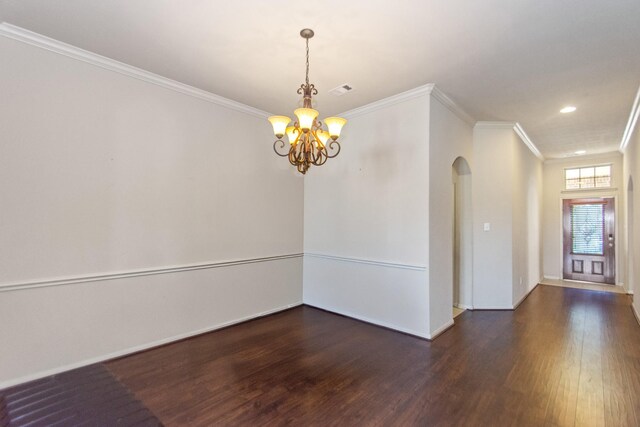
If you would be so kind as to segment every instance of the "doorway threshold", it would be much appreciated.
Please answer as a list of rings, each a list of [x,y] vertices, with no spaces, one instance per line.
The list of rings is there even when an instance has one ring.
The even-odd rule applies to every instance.
[[[561,280],[545,278],[539,283],[547,285],[579,289],[593,290],[612,293],[627,294],[626,290],[621,286],[580,281],[570,280]]]

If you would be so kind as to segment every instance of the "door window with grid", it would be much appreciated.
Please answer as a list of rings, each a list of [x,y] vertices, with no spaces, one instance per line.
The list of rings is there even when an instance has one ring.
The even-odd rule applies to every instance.
[[[571,206],[571,227],[572,247],[571,249],[573,254],[592,255],[604,255],[604,204],[577,204]]]

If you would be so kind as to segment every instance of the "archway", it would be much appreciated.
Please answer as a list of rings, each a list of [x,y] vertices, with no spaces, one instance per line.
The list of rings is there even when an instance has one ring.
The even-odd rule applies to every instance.
[[[471,193],[472,189],[471,172],[468,162],[462,157],[458,157],[452,164],[453,194],[454,203],[453,222],[454,227],[453,234],[454,238],[453,247],[453,296],[452,305],[454,309],[454,317],[463,310],[472,308],[472,275],[473,271],[472,260],[472,202]]]

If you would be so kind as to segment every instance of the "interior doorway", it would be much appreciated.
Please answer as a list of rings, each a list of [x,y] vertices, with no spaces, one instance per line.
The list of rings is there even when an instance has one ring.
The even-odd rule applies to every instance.
[[[466,309],[472,309],[472,202],[471,193],[472,187],[470,166],[463,157],[458,157],[452,165],[453,193],[454,204],[453,221],[454,228],[453,233],[454,238],[453,247],[453,294],[452,304],[454,317]]]
[[[591,198],[589,199],[567,199],[563,201],[563,279],[611,284],[615,284],[615,202],[613,198]]]

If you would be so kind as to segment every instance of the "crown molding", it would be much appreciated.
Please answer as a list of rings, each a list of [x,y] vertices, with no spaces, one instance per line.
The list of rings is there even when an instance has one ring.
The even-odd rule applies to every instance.
[[[462,120],[469,124],[473,126],[476,122],[476,120],[466,112],[450,98],[436,86],[433,85],[431,93],[433,97],[442,103],[448,109]]]
[[[475,124],[474,129],[494,129],[511,130],[515,130],[516,122],[498,121],[479,121]]]
[[[406,101],[425,95],[431,95],[457,116],[467,123],[472,125],[477,121],[467,113],[445,94],[433,83],[429,83],[409,90],[365,105],[339,114],[339,116],[349,119],[359,116]]]
[[[427,84],[404,92],[388,97],[342,113],[337,115],[349,119],[350,119],[400,103],[425,95],[431,94],[434,84]]]
[[[533,142],[526,133],[520,123],[515,123],[514,130],[516,133],[529,149],[537,158],[543,162],[546,161],[544,157]]]
[[[610,152],[590,154],[584,155],[577,155],[565,157],[557,158],[553,158],[545,160],[545,164],[571,163],[575,163],[577,164],[587,162],[585,161],[604,160],[618,158],[622,155],[619,151],[610,151]]]
[[[517,122],[486,121],[477,122],[473,129],[492,129],[513,130],[530,151],[540,160],[544,163],[545,158],[527,134],[522,126]]]
[[[108,70],[162,87],[224,107],[260,118],[267,118],[270,114],[266,112],[212,93],[150,72],[59,41],[2,21],[0,25],[0,35],[18,41],[84,62]]]
[[[625,153],[626,148],[629,143],[632,136],[640,114],[640,87],[639,87],[631,110],[627,124],[625,128],[619,150],[621,153]]]

